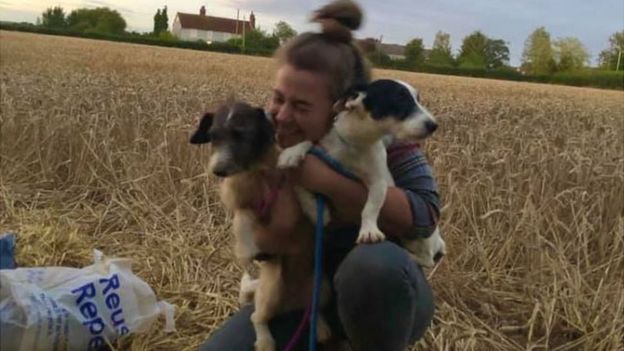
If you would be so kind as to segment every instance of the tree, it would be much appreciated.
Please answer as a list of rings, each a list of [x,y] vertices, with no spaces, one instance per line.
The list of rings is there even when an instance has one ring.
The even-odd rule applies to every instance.
[[[489,38],[479,31],[476,31],[464,38],[462,44],[458,58],[460,66],[475,68],[487,68],[488,46]]]
[[[374,65],[380,67],[387,67],[392,66],[393,62],[392,58],[389,55],[382,51],[380,47],[376,47],[373,52],[372,52],[367,55],[366,56],[369,61]]]
[[[375,66],[382,67],[386,67],[391,66],[393,62],[389,55],[388,55],[381,50],[380,42],[378,39],[370,38],[367,38],[359,40],[355,42],[368,61]]]
[[[169,27],[168,22],[167,6],[164,6],[163,10],[161,12],[161,32],[163,31],[167,31]]]
[[[423,42],[421,38],[414,38],[406,44],[405,51],[405,58],[408,64],[413,67],[421,66],[424,62],[425,57],[424,56],[424,47]]]
[[[126,23],[122,16],[116,10],[112,10],[103,6],[102,8],[89,9],[83,8],[72,11],[67,18],[68,26],[73,30],[83,32],[94,32],[110,34],[123,34],[125,31]]]
[[[254,53],[271,53],[276,50],[279,46],[279,42],[278,38],[272,35],[269,35],[264,31],[260,29],[255,29],[245,33],[244,40],[245,44],[243,48],[243,38],[235,38],[228,40],[228,43],[235,45],[240,47],[246,51]]]
[[[506,44],[504,40],[500,39],[488,39],[486,54],[486,58],[487,68],[494,69],[500,68],[508,64],[509,60],[509,49]]]
[[[606,69],[615,70],[619,68],[620,70],[624,68],[624,30],[611,35],[609,39],[609,48],[604,50],[599,54],[599,58],[600,66]],[[617,68],[618,61],[618,57],[621,65]]]
[[[169,31],[168,30],[168,21],[167,8],[165,5],[161,12],[159,8],[153,18],[154,23],[153,30],[153,34],[154,36],[158,36],[163,32]]]
[[[154,23],[153,28],[153,34],[155,35],[159,35],[159,34],[162,30],[161,31],[162,16],[159,8],[157,11],[153,19]]]
[[[452,66],[454,63],[450,41],[450,35],[439,30],[436,34],[434,41],[433,46],[429,54],[427,59],[427,63],[434,65],[445,66]]]
[[[544,27],[539,27],[530,35],[525,42],[524,49],[522,56],[522,66],[527,72],[527,73],[540,75],[553,73],[556,67],[550,36]]]
[[[56,7],[46,9],[42,14],[41,21],[41,26],[49,28],[63,28],[67,27],[67,24],[64,10],[59,6],[54,6]]]
[[[554,54],[557,64],[557,71],[572,71],[581,69],[588,63],[590,56],[586,48],[577,38],[571,37],[558,39],[554,43]]]
[[[297,35],[297,33],[288,23],[284,21],[281,21],[276,24],[274,29],[273,32],[273,36],[274,36],[279,39],[280,44],[281,44],[288,40],[288,39]]]
[[[493,39],[489,38],[484,34],[479,31],[476,31],[464,38],[458,59],[460,66],[473,68],[496,69],[505,66],[509,60],[509,49],[503,39]]]

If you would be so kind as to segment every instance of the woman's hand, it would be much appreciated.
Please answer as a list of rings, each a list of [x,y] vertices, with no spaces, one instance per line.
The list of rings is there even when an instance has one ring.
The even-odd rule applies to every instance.
[[[359,225],[360,221],[360,213],[366,200],[367,192],[366,187],[361,183],[345,177],[338,173],[323,161],[315,156],[311,155],[307,155],[299,167],[295,168],[290,171],[290,175],[293,182],[311,192],[323,194],[330,199],[332,210],[332,222],[329,226],[354,225]],[[359,201],[353,202],[343,201],[339,197],[343,191],[360,199],[362,203],[362,207],[358,206]]]
[[[341,176],[324,162],[318,158],[309,154],[308,154],[300,164],[298,167],[294,168],[289,171],[290,179],[296,184],[313,193],[320,193],[328,196],[327,192],[332,189],[332,182],[336,176]]]

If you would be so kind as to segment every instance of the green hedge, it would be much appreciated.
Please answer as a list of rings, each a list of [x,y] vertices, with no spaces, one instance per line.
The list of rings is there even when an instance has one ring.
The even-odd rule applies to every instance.
[[[392,61],[380,66],[382,68],[438,74],[521,81],[556,84],[624,90],[624,72],[605,71],[594,69],[589,69],[577,72],[562,72],[551,75],[537,76],[525,75],[511,68],[503,68],[491,70],[477,68],[453,67],[426,65],[415,68],[410,67],[405,61]],[[46,28],[27,23],[0,22],[0,29],[45,34],[68,36],[122,42],[209,51],[264,56],[272,56],[272,50],[258,48],[253,50],[248,49],[243,52],[239,46],[230,43],[216,42],[209,44],[203,41],[164,40],[154,37],[134,34],[116,35],[97,33],[86,33],[67,30]]]
[[[624,71],[619,72],[593,69],[575,72],[566,72],[556,73],[550,76],[537,77],[536,81],[557,84],[577,86],[585,86],[620,90],[624,90]]]
[[[227,53],[242,53],[239,47],[226,43],[216,42],[209,44],[203,41],[164,40],[154,37],[131,34],[123,35],[117,35],[93,32],[82,32],[60,29],[47,28],[26,23],[12,23],[0,22],[0,29],[53,35],[67,36],[119,42],[124,42],[158,46],[171,47],[198,50],[224,52]],[[256,54],[261,55],[265,53],[258,53],[252,52],[249,54]]]
[[[619,72],[594,69],[586,69],[581,71],[571,72],[561,72],[550,75],[544,75],[536,76],[523,74],[511,68],[505,68],[493,69],[457,67],[426,65],[414,68],[408,67],[405,62],[400,61],[396,61],[391,64],[383,67],[392,69],[437,74],[463,76],[518,81],[555,84],[564,85],[624,90],[624,71]]]

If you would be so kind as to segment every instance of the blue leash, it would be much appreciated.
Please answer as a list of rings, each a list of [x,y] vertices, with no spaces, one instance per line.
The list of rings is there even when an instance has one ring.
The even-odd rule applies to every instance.
[[[322,282],[323,270],[323,237],[324,233],[323,220],[325,201],[321,194],[316,194],[316,206],[317,216],[315,228],[315,244],[314,267],[314,282],[311,311],[309,323],[310,323],[309,344],[308,351],[316,351],[317,343],[317,324],[320,300],[320,294]]]
[[[324,150],[317,146],[313,146],[308,152],[310,154],[315,156],[324,162],[337,172],[346,177],[358,181],[359,178],[342,165],[339,161],[335,159],[325,152]]]
[[[317,215],[315,227],[315,242],[314,265],[314,283],[311,309],[309,321],[310,325],[309,342],[308,351],[316,351],[317,347],[317,322],[318,318],[323,271],[323,253],[324,219],[323,217],[325,205],[325,200],[321,194],[315,194]],[[358,178],[335,159],[330,156],[322,149],[314,145],[308,152],[317,157],[326,163],[336,171],[344,176],[358,181]]]

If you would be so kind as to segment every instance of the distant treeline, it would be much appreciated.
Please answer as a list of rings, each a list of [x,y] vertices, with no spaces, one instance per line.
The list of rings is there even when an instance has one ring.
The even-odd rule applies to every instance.
[[[619,72],[592,68],[584,68],[580,70],[557,72],[546,74],[527,74],[505,65],[494,68],[472,67],[466,66],[434,65],[423,63],[416,65],[406,60],[377,60],[373,57],[372,61],[375,67],[438,74],[521,81],[624,90],[624,70]],[[53,35],[57,35],[149,45],[228,53],[264,56],[271,56],[277,46],[267,33],[256,31],[249,33],[247,44],[244,49],[238,41],[205,43],[205,41],[183,41],[169,35],[158,35],[122,32],[118,34],[104,33],[96,31],[80,31],[69,28],[54,28],[26,23],[0,22],[0,29]],[[262,45],[253,45],[255,38],[271,44],[266,47]]]

